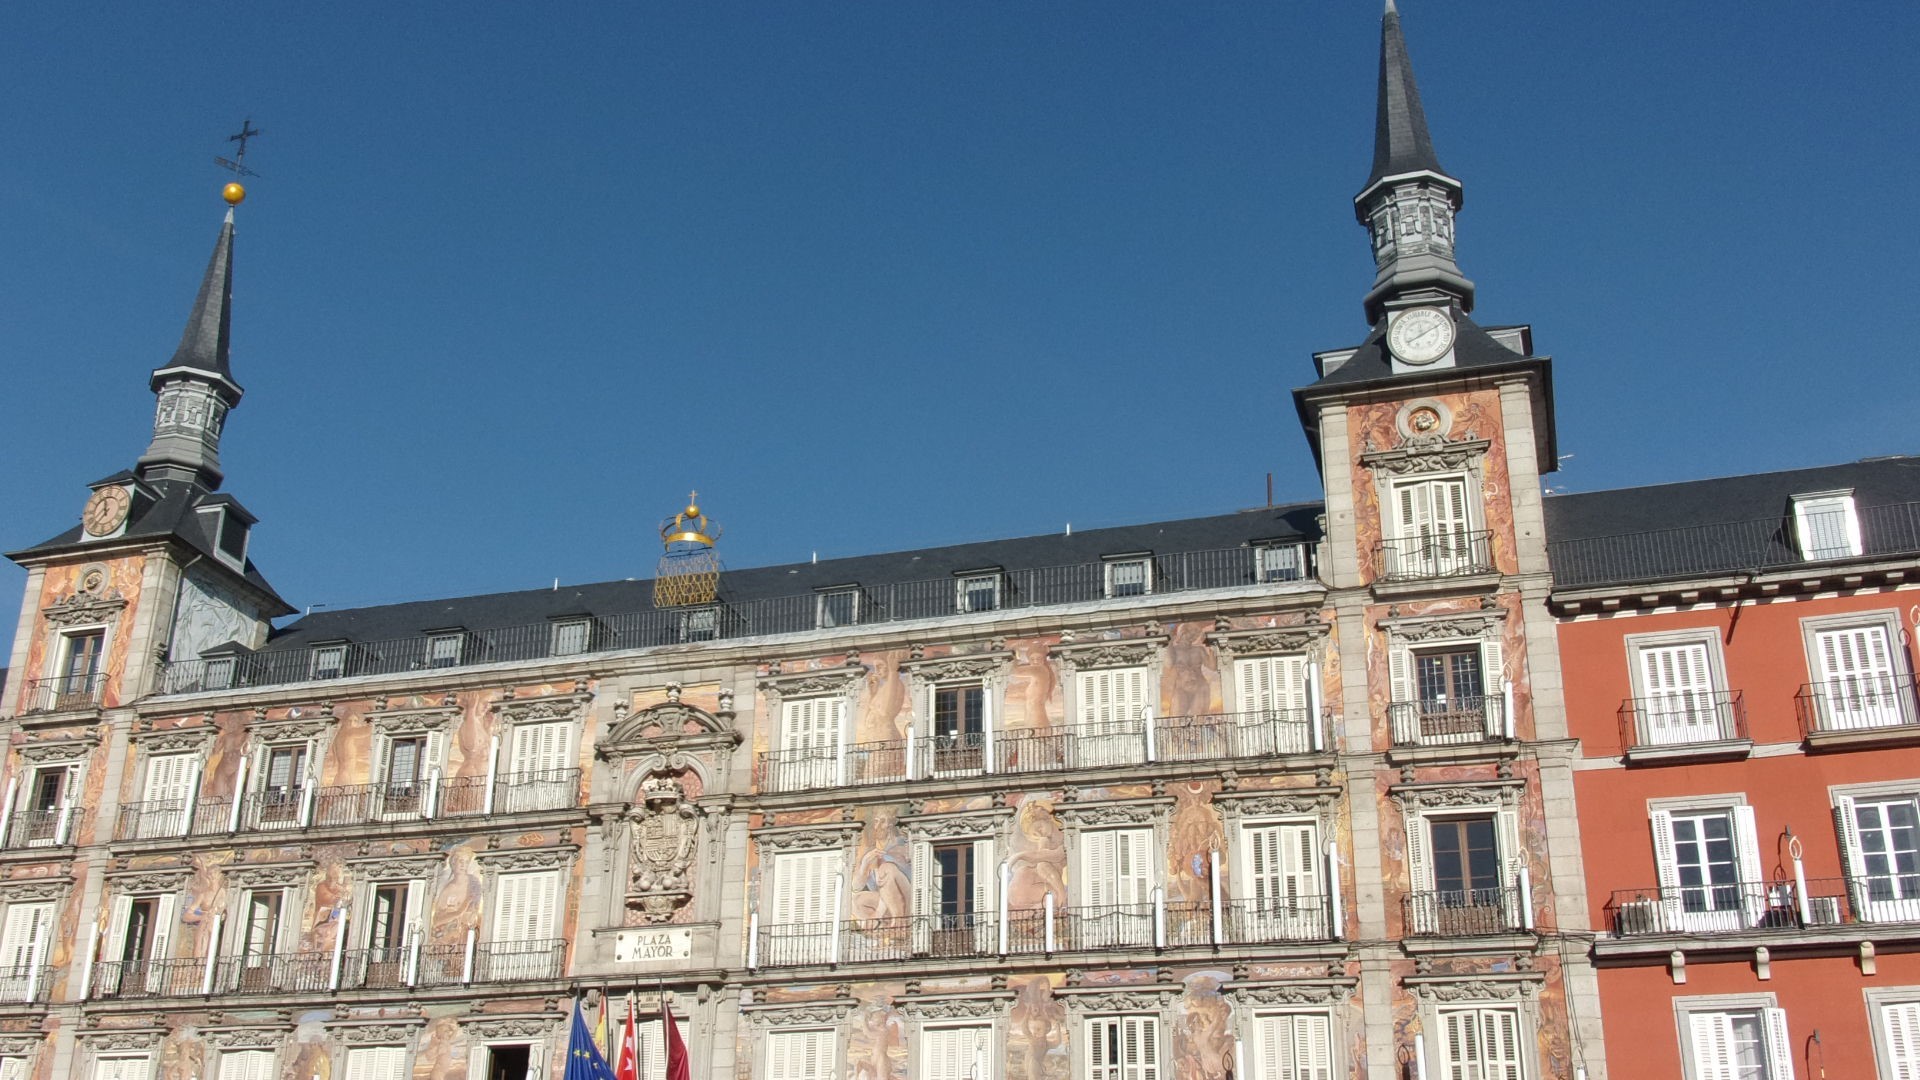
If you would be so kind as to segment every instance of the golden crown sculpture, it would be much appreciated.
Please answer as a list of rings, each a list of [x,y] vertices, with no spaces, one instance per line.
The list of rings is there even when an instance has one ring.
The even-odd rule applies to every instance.
[[[654,607],[661,608],[710,604],[714,602],[721,568],[715,545],[722,531],[719,525],[700,511],[695,491],[684,510],[663,522],[660,529],[664,550],[659,562],[654,583]]]

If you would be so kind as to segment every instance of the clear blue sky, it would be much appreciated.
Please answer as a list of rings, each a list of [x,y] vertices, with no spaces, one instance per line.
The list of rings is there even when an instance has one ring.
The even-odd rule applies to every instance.
[[[0,347],[6,359],[0,546],[31,545],[74,523],[89,481],[132,464],[151,431],[146,373],[171,355],[221,218],[213,157],[244,115],[263,128],[237,246],[233,370],[248,392],[224,440],[228,487],[261,517],[254,557],[291,602],[334,606],[651,575],[658,523],[694,486],[724,525],[727,561],[748,565],[1226,511],[1260,503],[1269,470],[1280,499],[1317,498],[1319,486],[1287,392],[1310,379],[1310,352],[1358,342],[1372,263],[1349,204],[1369,166],[1379,23],[1375,0],[1167,4],[75,4],[22,1],[0,6]],[[1914,429],[1915,216],[1918,4],[1404,2],[1405,25],[1442,162],[1467,185],[1458,248],[1485,323],[1530,322],[1555,371],[1564,470],[1552,483],[1576,491],[1920,451]]]

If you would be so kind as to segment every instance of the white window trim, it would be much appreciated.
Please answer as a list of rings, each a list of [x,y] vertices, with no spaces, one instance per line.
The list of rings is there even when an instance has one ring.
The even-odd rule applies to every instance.
[[[1743,792],[1712,795],[1695,795],[1650,799],[1647,803],[1656,882],[1663,894],[1672,891],[1662,917],[1669,929],[1683,933],[1690,929],[1729,929],[1727,922],[1744,918],[1749,926],[1758,923],[1764,913],[1753,909],[1763,898],[1755,890],[1765,883],[1765,864],[1755,815]],[[1688,913],[1680,910],[1677,863],[1663,864],[1657,815],[1693,815],[1724,813],[1731,819],[1738,883],[1745,888],[1739,909]]]
[[[796,1027],[770,1029],[765,1032],[764,1047],[760,1054],[760,1070],[754,1075],[762,1077],[773,1077],[772,1062],[775,1041],[782,1036],[797,1036],[823,1033],[827,1034],[826,1045],[832,1056],[832,1066],[817,1080],[833,1080],[841,1075],[845,1052],[844,1039],[839,1027]]]
[[[551,619],[548,655],[555,657],[567,657],[584,655],[592,651],[593,627],[593,619],[589,616]],[[564,651],[560,648],[562,635],[577,628],[581,633],[580,646],[576,649],[568,649]]]
[[[315,680],[344,678],[348,673],[348,662],[350,655],[350,643],[336,642],[310,646],[308,678]],[[328,667],[322,663],[322,659],[336,654],[339,663],[331,668],[331,673],[322,673]]]
[[[1658,632],[1627,635],[1622,639],[1626,650],[1632,697],[1640,700],[1648,695],[1640,662],[1640,653],[1647,648],[1695,644],[1706,644],[1710,676],[1716,693],[1727,693],[1728,682],[1724,656],[1721,645],[1721,629],[1714,627],[1697,627]]]
[[[1073,829],[1069,838],[1068,903],[1076,907],[1092,906],[1088,896],[1087,845],[1089,836],[1106,833],[1147,832],[1148,836],[1146,856],[1148,905],[1157,890],[1164,889],[1169,869],[1165,864],[1167,837],[1165,821],[1158,814],[1154,821],[1111,826],[1083,827]]]
[[[1003,608],[1005,570],[998,568],[983,568],[978,570],[959,572],[955,573],[955,612],[961,614],[998,611]],[[992,601],[989,607],[975,609],[968,602],[969,584],[985,581],[992,585]]]
[[[154,1055],[152,1051],[133,1053],[119,1052],[93,1053],[89,1076],[97,1079],[108,1075],[104,1066],[109,1062],[130,1061],[138,1061],[144,1064],[143,1076],[148,1080],[154,1080]]]
[[[1516,1046],[1522,1080],[1528,1080],[1539,1075],[1536,1050],[1528,1050],[1535,1045],[1531,1035],[1538,1027],[1533,1005],[1516,1004],[1510,1000],[1489,1000],[1422,1004],[1421,1009],[1422,1029],[1430,1034],[1426,1041],[1428,1056],[1428,1076],[1445,1077],[1449,1075],[1448,1048],[1444,1016],[1461,1012],[1504,1012],[1514,1014],[1516,1023]]]
[[[1829,786],[1829,790],[1844,881],[1855,917],[1864,922],[1906,922],[1920,911],[1920,898],[1873,901],[1864,895],[1864,868],[1858,862],[1862,856],[1856,851],[1858,827],[1857,818],[1850,818],[1842,825],[1842,815],[1852,815],[1858,802],[1920,801],[1920,779]],[[1875,920],[1874,903],[1893,905],[1891,914]]]
[[[1862,536],[1853,489],[1837,490],[1794,494],[1791,498],[1795,530],[1795,546],[1802,559],[1809,561],[1823,561],[1835,559],[1859,557],[1863,552]],[[1809,543],[1812,538],[1809,522],[1810,514],[1836,508],[1842,514],[1849,550],[1838,554],[1824,554],[1817,558],[1809,549]]]
[[[844,585],[823,587],[816,590],[816,628],[827,629],[860,625],[863,590],[856,584],[849,583]],[[851,600],[849,618],[843,622],[829,622],[827,617],[829,600],[847,596]]]
[[[1864,988],[1862,992],[1867,1009],[1876,1065],[1876,1078],[1891,1078],[1898,1075],[1894,1070],[1881,1012],[1887,1007],[1920,1003],[1920,985]]]
[[[921,1022],[915,1031],[911,1057],[917,1067],[909,1073],[919,1078],[934,1074],[927,1060],[927,1036],[929,1032],[967,1029],[984,1029],[986,1036],[984,1056],[985,1071],[979,1074],[978,1080],[992,1080],[1002,1074],[1002,1039],[998,1026],[991,1017],[984,1015],[972,1018]]]
[[[1767,992],[1725,995],[1674,997],[1673,1002],[1684,1080],[1699,1080],[1699,1067],[1693,1052],[1693,1040],[1690,1018],[1693,1013],[1762,1012],[1762,1039],[1768,1042],[1768,1080],[1791,1080],[1794,1076],[1791,1044],[1783,1048],[1774,1046],[1769,1038],[1765,1012],[1779,1009],[1775,994]],[[1785,1052],[1785,1061],[1775,1060],[1775,1054]]]
[[[1308,1017],[1324,1020],[1326,1024],[1328,1051],[1328,1075],[1338,1078],[1346,1076],[1345,1069],[1341,1066],[1343,1046],[1339,1010],[1307,1007],[1303,1008],[1264,1008],[1252,1012],[1238,1033],[1245,1047],[1249,1071],[1247,1080],[1258,1080],[1278,1072],[1278,1062],[1270,1063],[1265,1058],[1258,1030],[1261,1021],[1287,1017]]]
[[[1409,894],[1432,896],[1438,892],[1434,874],[1433,843],[1429,822],[1493,817],[1499,887],[1514,898],[1508,929],[1518,932],[1532,913],[1518,910],[1517,880],[1524,858],[1519,832],[1517,806],[1510,804],[1490,793],[1481,804],[1430,808],[1411,803],[1405,808],[1406,864]],[[1432,918],[1439,908],[1422,908],[1410,917],[1408,929],[1432,932],[1433,928],[1419,925],[1423,919]]]
[[[1103,597],[1110,599],[1116,598],[1127,599],[1136,596],[1151,596],[1154,591],[1154,558],[1150,551],[1102,556]],[[1141,592],[1122,597],[1116,595],[1116,569],[1120,567],[1138,565],[1141,569]]]
[[[1132,1018],[1148,1020],[1154,1025],[1154,1053],[1152,1061],[1142,1063],[1149,1068],[1152,1080],[1174,1080],[1172,1070],[1166,1065],[1170,1027],[1163,1010],[1153,1009],[1133,1011],[1089,1013],[1078,1017],[1076,1027],[1068,1039],[1074,1048],[1073,1077],[1077,1080],[1093,1080],[1092,1029],[1094,1024]]]
[[[1290,541],[1274,540],[1253,543],[1255,579],[1257,583],[1265,584],[1309,581],[1309,544],[1305,541]],[[1296,577],[1269,577],[1270,568],[1266,565],[1267,556],[1282,551],[1292,552]]]
[[[1884,633],[1895,685],[1889,688],[1895,696],[1897,710],[1903,723],[1911,724],[1920,719],[1914,715],[1914,703],[1911,689],[1912,669],[1900,612],[1895,609],[1876,609],[1800,619],[1809,685],[1825,690],[1823,667],[1819,646],[1819,636],[1823,633],[1855,629],[1878,628]],[[1822,697],[1819,707],[1821,724],[1825,724],[1832,704]],[[1842,726],[1830,728],[1822,726],[1821,731],[1859,730]]]
[[[446,630],[427,634],[428,643],[426,660],[428,669],[435,670],[460,666],[468,662],[467,653],[470,637],[466,630]],[[454,642],[452,662],[443,664],[437,662],[439,658],[436,654],[440,646],[447,642]]]

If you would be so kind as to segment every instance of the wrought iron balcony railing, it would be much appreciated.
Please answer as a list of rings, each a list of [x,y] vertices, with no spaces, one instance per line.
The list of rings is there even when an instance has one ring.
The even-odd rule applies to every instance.
[[[1531,893],[1524,883],[1511,886],[1413,892],[1404,897],[1407,932],[1416,937],[1447,937],[1509,934],[1531,929]]]
[[[105,680],[105,672],[27,680],[23,688],[21,713],[59,712],[92,709],[100,704]]]
[[[1513,736],[1508,726],[1503,695],[1487,695],[1478,697],[1464,696],[1448,700],[1443,698],[1390,703],[1389,714],[1393,746],[1403,747],[1469,745],[1510,740]]]
[[[1496,571],[1489,531],[1458,531],[1377,541],[1376,548],[1377,581],[1393,583],[1488,574]]]
[[[50,1000],[50,988],[55,971],[53,964],[35,963],[0,966],[0,1003],[19,1004]]]
[[[225,834],[242,831],[276,831],[426,821],[449,816],[523,813],[567,808],[578,804],[580,769],[500,774],[489,783],[487,777],[431,777],[422,781],[357,785],[304,786],[252,792],[242,797],[237,809],[229,796],[198,798],[189,824],[183,799],[126,804],[120,808],[114,839],[122,841]]]
[[[1920,725],[1920,709],[1916,708],[1915,680],[1910,676],[1844,676],[1803,685],[1795,699],[1804,735],[1905,727]]]
[[[364,949],[93,963],[86,996],[93,999],[112,999],[241,995],[314,995],[354,989],[394,989],[486,983],[550,981],[562,976],[567,942],[563,939],[476,943],[471,937],[463,944]],[[0,968],[0,1001],[29,999],[8,996],[13,988],[25,992],[28,969],[19,969],[20,987],[6,981],[7,969]]]
[[[1743,740],[1749,738],[1742,693],[1737,691],[1696,691],[1625,699],[1618,712],[1622,745],[1630,750],[1676,747]]]
[[[1154,761],[1195,761],[1318,753],[1327,748],[1327,729],[1317,711],[1272,709],[1253,712],[1126,720],[1103,723],[925,737],[823,747],[761,752],[756,761],[756,781],[762,792],[785,792],[937,778],[1042,772],[1131,765]]]
[[[708,618],[690,619],[694,609],[678,608],[595,615],[586,635],[557,639],[550,621],[467,633],[455,652],[435,655],[429,635],[347,643],[337,661],[330,652],[324,667],[317,667],[309,648],[269,649],[235,656],[172,662],[165,666],[158,686],[161,694],[181,694],[308,681],[318,677],[352,677],[422,671],[708,641],[811,632],[822,628],[819,593],[731,601],[723,594]],[[963,591],[953,576],[863,587],[850,626],[941,618],[972,613],[1103,602],[1139,603],[1141,596],[1112,596],[1107,582],[1108,562],[1094,562],[1062,566],[998,571],[965,579],[975,585]],[[1260,546],[1154,555],[1150,575],[1151,595],[1295,583],[1304,575],[1279,571]],[[1304,540],[1294,564],[1312,574]]]
[[[1657,886],[1613,891],[1607,909],[1614,935],[1621,938],[1672,934],[1703,936],[1746,934],[1762,931],[1799,931],[1831,926],[1920,924],[1920,874],[1872,874],[1849,878],[1781,879],[1763,882],[1726,882],[1667,888]]]
[[[763,924],[756,917],[750,928],[750,967],[773,967],[850,964],[926,959],[969,959],[1127,948],[1157,949],[1257,943],[1333,941],[1341,934],[1328,897],[1307,895],[1267,899],[1222,899],[1217,910],[1209,901],[1170,901],[1157,889],[1152,900],[1142,903],[930,914],[898,918]]]
[[[5,822],[4,834],[0,834],[0,840],[8,850],[60,847],[76,844],[79,832],[92,818],[91,808],[71,805],[62,808],[42,810],[15,810],[0,815]]]

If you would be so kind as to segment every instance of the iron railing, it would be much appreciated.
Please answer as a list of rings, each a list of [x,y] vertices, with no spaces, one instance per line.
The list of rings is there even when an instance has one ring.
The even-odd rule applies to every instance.
[[[124,804],[119,808],[114,835],[115,840],[142,840],[192,836],[214,835],[229,832],[232,800],[222,796],[207,796],[195,799],[191,806],[184,799],[148,801]]]
[[[784,792],[922,779],[1122,766],[1154,761],[1199,761],[1315,753],[1326,749],[1326,727],[1311,709],[1270,709],[1251,712],[1112,721],[1102,723],[917,738],[762,752],[756,760],[756,782],[762,792]]]
[[[237,817],[230,797],[208,796],[198,799],[191,826],[184,835],[197,836],[225,834],[234,831],[272,831],[410,822],[488,813],[486,777],[435,777],[420,781],[275,789],[243,795]],[[578,802],[580,769],[502,774],[494,779],[491,814],[511,814],[568,808]],[[119,811],[114,839],[122,841],[169,838],[183,835],[184,800],[167,800],[123,805]],[[59,812],[19,812],[9,831],[17,837],[23,828],[48,829],[44,815]],[[30,846],[10,839],[9,846]]]
[[[1813,562],[1802,553],[1791,515],[1761,519],[1674,528],[1549,542],[1548,550],[1556,586],[1563,588],[1681,578],[1748,571],[1756,572]],[[1863,557],[1920,553],[1920,501],[1856,508]]]
[[[94,964],[89,995],[98,999],[118,999],[197,996],[201,994],[205,979],[206,959],[201,957],[158,960],[104,961]]]
[[[1523,908],[1528,899],[1517,885],[1468,889],[1420,891],[1408,894],[1404,899],[1407,933],[1415,937],[1496,935],[1517,932],[1527,928]]]
[[[1337,936],[1328,899],[1320,895],[1255,900],[1223,899],[1217,933],[1210,902],[1156,900],[1131,904],[1019,909],[1006,912],[1004,940],[998,911],[941,913],[905,917],[758,925],[751,949],[757,967],[780,967],[888,962],[915,959],[978,959],[1005,955],[1104,950],[1115,948],[1172,948],[1255,943],[1331,941]]]
[[[328,667],[329,677],[352,677],[421,671],[707,641],[809,632],[819,628],[819,594],[811,592],[795,596],[716,601],[712,620],[689,620],[690,609],[644,610],[595,616],[583,645],[577,637],[561,644],[553,623],[545,622],[469,632],[454,666],[433,658],[428,634],[349,643],[339,667]],[[1011,610],[1115,600],[1137,601],[1139,597],[1108,597],[1105,562],[994,572],[997,588],[962,592],[955,576],[863,587],[854,625],[931,619],[987,610]],[[236,656],[171,662],[163,667],[159,693],[177,694],[308,681],[316,677],[309,648],[289,647]],[[1150,579],[1154,595],[1269,584],[1271,575],[1261,574],[1259,550],[1251,546],[1155,555]]]
[[[105,680],[105,672],[89,673],[27,680],[23,688],[21,713],[55,712],[91,709],[100,704]]]
[[[330,950],[217,958],[214,966],[211,992],[215,994],[312,994],[328,992],[331,987],[333,954]]]
[[[56,968],[50,964],[18,964],[0,966],[0,1003],[17,1004],[48,1000],[50,996],[49,990]]]
[[[70,806],[65,808],[41,810],[17,810],[12,813],[4,839],[4,848],[13,849],[68,846],[75,844],[77,835],[85,822],[91,820],[91,807]]]
[[[1487,695],[1390,703],[1388,709],[1393,743],[1397,747],[1464,745],[1502,741],[1508,738],[1503,695]]]
[[[1865,874],[1850,878],[1779,879],[1763,882],[1729,882],[1667,888],[1658,886],[1614,891],[1606,908],[1615,937],[1679,934],[1703,936],[1743,934],[1759,931],[1795,931],[1829,926],[1920,923],[1920,874]]]
[[[1681,693],[1626,699],[1620,707],[1618,716],[1623,747],[1631,749],[1684,746],[1745,739],[1749,737],[1742,693],[1738,691],[1689,691]]]
[[[1920,710],[1916,710],[1915,681],[1912,676],[1836,676],[1823,681],[1804,684],[1795,698],[1803,734],[1879,729],[1920,724]]]
[[[1490,530],[1449,532],[1377,541],[1375,550],[1378,580],[1384,582],[1400,582],[1477,575],[1495,572]]]
[[[472,982],[515,982],[552,980],[561,977],[567,940],[555,938],[524,941],[478,943],[475,947]]]
[[[335,955],[331,950],[257,955],[204,957],[94,963],[89,997],[109,999],[269,994],[313,995],[331,993],[335,985]],[[338,989],[372,989],[554,980],[563,975],[566,940],[554,938],[527,941],[371,948],[344,950],[338,956]],[[15,968],[15,983],[8,981],[8,969],[0,968],[0,1002],[20,1000],[31,972]],[[42,969],[38,993],[42,996],[52,968]]]

